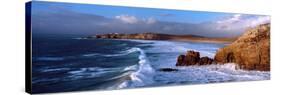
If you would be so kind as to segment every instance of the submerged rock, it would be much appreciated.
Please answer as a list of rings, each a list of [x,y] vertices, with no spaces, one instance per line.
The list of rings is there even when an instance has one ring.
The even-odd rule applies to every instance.
[[[235,63],[239,65],[240,69],[252,70],[269,71],[270,69],[270,24],[263,24],[249,30],[241,36],[234,42],[228,46],[227,46],[223,48],[219,49],[215,56],[214,60],[218,63],[224,64],[225,63]]]
[[[167,72],[178,71],[178,69],[170,68],[160,68],[159,71]]]

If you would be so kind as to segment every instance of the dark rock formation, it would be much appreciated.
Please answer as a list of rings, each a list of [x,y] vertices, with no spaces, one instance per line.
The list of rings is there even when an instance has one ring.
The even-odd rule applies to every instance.
[[[160,68],[159,71],[167,72],[178,71],[178,69],[170,68]]]
[[[269,71],[270,69],[270,24],[263,24],[251,29],[250,29],[236,40],[236,41],[229,45],[225,47],[218,50],[214,58],[215,62],[222,64],[227,63],[234,63],[238,64],[241,69],[252,70]]]
[[[181,66],[185,65],[185,55],[179,55],[177,59],[176,67],[177,66]]]
[[[185,57],[185,64],[188,65],[194,65],[198,63],[200,59],[200,55],[199,52],[192,51],[188,51]]]
[[[213,64],[213,59],[212,59],[208,57],[204,57],[200,58],[200,54],[199,52],[191,51],[187,51],[187,54],[186,55],[182,55],[178,56],[178,57],[177,61],[176,66],[183,66],[198,65],[208,65]]]
[[[210,58],[206,56],[201,58],[200,57],[199,64],[200,65],[209,65],[213,63],[213,59]]]

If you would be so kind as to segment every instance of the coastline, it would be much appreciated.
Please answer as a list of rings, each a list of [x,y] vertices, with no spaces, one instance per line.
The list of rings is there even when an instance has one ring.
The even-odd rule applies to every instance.
[[[211,43],[230,43],[234,42],[237,38],[238,37],[228,38],[222,38],[216,37],[218,38],[212,37],[206,37],[194,35],[174,35],[166,34],[148,33],[130,34],[125,34],[109,33],[111,34],[106,34],[91,36],[86,37],[86,39],[124,39],[141,40],[158,40],[175,41],[190,42],[194,42]]]
[[[204,56],[200,56],[200,52],[192,50],[188,50],[185,54],[182,54],[177,57],[177,61],[176,66],[204,65],[217,64],[234,63],[239,65],[238,69],[253,70],[266,71],[270,71],[270,66],[269,61],[270,55],[269,51],[270,51],[269,47],[270,31],[270,24],[262,24],[248,30],[242,35],[240,37],[230,38],[216,38],[206,37],[194,35],[172,35],[168,34],[150,33],[125,34],[114,33],[98,35],[86,37],[86,39],[125,39],[146,40],[179,41],[186,42],[190,42],[213,43],[229,43],[225,47],[221,48],[216,51],[215,57],[211,58]]]
[[[212,43],[225,44],[229,44],[235,41],[233,40],[225,40],[211,39],[172,39],[169,41],[174,41],[189,42],[193,42],[208,43]]]

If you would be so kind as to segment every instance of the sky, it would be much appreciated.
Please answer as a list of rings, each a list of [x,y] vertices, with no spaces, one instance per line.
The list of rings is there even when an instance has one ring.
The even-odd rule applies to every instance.
[[[130,7],[112,6],[85,4],[64,3],[52,2],[36,1],[32,1],[32,25],[33,33],[68,34],[77,34],[90,35],[112,33],[137,33],[150,32],[170,34],[181,35],[196,35],[214,37],[232,37],[240,35],[249,27],[253,27],[257,25],[270,22],[270,16],[229,13],[207,12],[198,11],[176,10],[145,8]]]

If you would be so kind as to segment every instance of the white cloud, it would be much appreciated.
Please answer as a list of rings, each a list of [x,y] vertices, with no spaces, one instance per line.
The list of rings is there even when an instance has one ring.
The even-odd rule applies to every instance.
[[[120,20],[125,23],[132,24],[134,24],[138,22],[139,21],[135,16],[125,15],[118,15],[120,16],[115,16],[116,19]]]
[[[233,15],[224,19],[217,21],[213,24],[215,24],[215,28],[219,30],[239,30],[243,31],[245,29],[250,27],[254,27],[261,24],[269,23],[270,21],[270,17],[268,16],[262,16],[250,15],[237,14]]]
[[[156,19],[152,17],[140,19],[134,16],[128,15],[124,14],[126,15],[121,15],[115,16],[115,19],[117,19],[123,22],[123,23],[132,24],[142,23],[147,24],[153,24],[157,22],[157,20]]]
[[[155,19],[151,17],[147,19],[146,22],[148,24],[152,24],[156,23],[156,19]]]
[[[252,27],[256,26],[260,24],[270,23],[270,16],[264,16],[260,17],[256,18],[257,19],[250,22],[250,26]]]
[[[227,24],[225,23],[229,24],[234,23],[240,20],[242,15],[240,14],[236,14],[226,19],[217,21],[217,23],[222,24]]]

